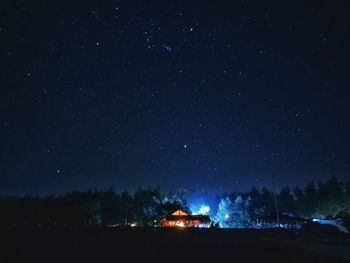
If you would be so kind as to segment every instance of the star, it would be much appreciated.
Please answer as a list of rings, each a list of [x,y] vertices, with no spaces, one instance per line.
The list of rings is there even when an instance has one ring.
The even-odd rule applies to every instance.
[[[139,183],[152,185],[157,182],[174,191],[177,187],[196,188],[200,182],[206,190],[223,185],[225,191],[241,190],[255,183],[253,176],[244,176],[259,174],[261,182],[270,180],[270,173],[292,175],[286,184],[296,185],[304,183],[304,172],[315,181],[323,179],[330,173],[341,176],[349,174],[350,168],[344,166],[350,155],[347,149],[350,105],[346,100],[350,94],[346,72],[350,65],[343,55],[350,53],[350,45],[337,44],[350,41],[333,32],[343,18],[322,21],[322,11],[311,20],[300,15],[300,24],[286,16],[287,30],[271,14],[265,15],[265,11],[284,12],[279,6],[259,10],[258,6],[227,2],[221,5],[211,4],[197,6],[186,2],[181,8],[162,1],[141,4],[137,1],[124,4],[115,1],[90,5],[83,9],[78,5],[46,5],[42,7],[40,31],[44,37],[38,41],[34,22],[36,5],[28,1],[22,1],[19,8],[26,11],[24,17],[14,9],[3,19],[12,18],[19,23],[4,22],[0,26],[0,35],[8,39],[1,55],[0,61],[3,80],[0,98],[1,111],[0,138],[8,138],[1,146],[7,154],[2,168],[11,173],[0,173],[0,181],[10,185],[0,184],[0,190],[12,189],[12,181],[6,179],[10,174],[18,177],[13,182],[21,182],[22,167],[34,167],[41,159],[40,168],[30,172],[32,183],[26,185],[28,192],[38,179],[50,179],[45,172],[62,180],[62,189],[89,187],[101,188],[117,182],[120,188],[134,189]],[[178,176],[176,182],[162,178],[165,170]],[[54,187],[54,180],[41,184],[42,191],[46,187]],[[53,10],[62,15],[56,20],[49,16]],[[236,10],[234,19],[229,19],[227,10]],[[290,36],[297,41],[303,38],[303,46],[295,45]],[[214,177],[209,184],[200,178],[208,178],[211,172]],[[275,34],[265,35],[258,32],[267,32],[275,27]],[[194,180],[184,180],[187,171]],[[17,189],[21,192],[24,187],[19,184]],[[293,11],[300,12],[306,5]],[[224,182],[232,183],[230,189]],[[231,172],[238,178],[231,179]],[[82,174],[90,176],[87,181]],[[26,152],[20,155],[23,146]]]

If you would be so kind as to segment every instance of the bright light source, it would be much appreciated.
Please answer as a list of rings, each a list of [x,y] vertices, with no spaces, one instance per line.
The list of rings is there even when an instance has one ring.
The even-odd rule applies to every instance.
[[[177,221],[175,224],[175,226],[180,227],[185,227],[184,222],[182,221]]]
[[[226,213],[225,218],[228,219],[229,217],[228,213],[227,215]]]
[[[210,207],[208,205],[202,204],[199,209],[198,212],[198,214],[205,214],[205,215],[209,213],[210,209]]]
[[[197,209],[194,209],[195,212],[191,213],[194,215],[208,215],[210,210],[210,207],[208,205],[204,204],[202,204],[198,209],[196,212],[195,210]]]

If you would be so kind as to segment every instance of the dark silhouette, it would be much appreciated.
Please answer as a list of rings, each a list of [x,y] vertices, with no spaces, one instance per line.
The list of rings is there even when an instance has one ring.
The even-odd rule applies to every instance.
[[[126,226],[133,224],[140,226],[159,226],[159,220],[172,211],[179,209],[190,212],[185,197],[179,197],[175,194],[164,194],[158,189],[138,189],[132,194],[126,191],[118,193],[112,188],[104,191],[90,190],[83,192],[74,191],[58,196],[51,195],[46,197],[32,196],[17,197],[13,196],[0,196],[1,225],[14,226],[77,226],[81,225]],[[276,196],[278,205],[281,213],[285,212],[292,213],[306,219],[318,218],[327,219],[342,218],[345,222],[349,221],[350,209],[350,182],[340,182],[334,176],[324,182],[319,182],[317,186],[312,182],[308,183],[304,188],[296,187],[292,190],[287,186],[282,188]],[[249,205],[248,209],[249,217],[252,221],[265,215],[275,214],[273,192],[265,187],[259,190],[254,186],[250,191],[243,193],[233,193],[227,196],[234,201],[239,195],[244,200],[248,200]]]

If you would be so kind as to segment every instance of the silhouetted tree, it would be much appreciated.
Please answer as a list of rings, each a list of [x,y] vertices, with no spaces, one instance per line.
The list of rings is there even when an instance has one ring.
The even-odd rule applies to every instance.
[[[125,191],[120,194],[116,193],[114,188],[103,191],[95,190],[89,190],[85,192],[74,191],[58,196],[51,195],[46,197],[32,196],[15,197],[5,196],[0,196],[1,225],[34,226],[42,225],[47,226],[71,226],[92,224],[97,225],[123,224],[136,221],[141,225],[147,226],[154,225],[154,220],[158,220],[177,209],[181,209],[189,213],[189,208],[185,196],[189,196],[189,192],[184,190],[176,193],[162,194],[159,189],[137,189],[133,195]],[[339,217],[350,218],[350,182],[343,183],[333,176],[324,182],[320,181],[316,187],[314,182],[309,182],[304,188],[295,187],[292,193],[289,187],[283,187],[276,197],[281,212],[292,212],[307,219],[316,218],[334,218]],[[273,193],[264,186],[260,191],[254,186],[249,192],[243,193],[234,192],[226,197],[213,198],[218,207],[215,219],[224,227],[242,227],[247,225],[249,221],[264,215],[270,215],[275,213]]]
[[[149,226],[153,225],[153,220],[158,217],[158,206],[160,205],[161,201],[160,193],[158,189],[144,189],[140,188],[135,192],[133,202],[134,210],[134,214],[136,218],[136,220],[144,226]]]
[[[282,212],[291,212],[295,210],[295,209],[294,205],[295,201],[291,192],[291,189],[287,186],[286,186],[282,188],[277,197],[278,206],[281,213]]]

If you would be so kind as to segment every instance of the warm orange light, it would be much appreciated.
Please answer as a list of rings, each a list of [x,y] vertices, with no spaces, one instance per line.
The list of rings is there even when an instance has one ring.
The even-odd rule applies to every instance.
[[[177,221],[175,224],[175,226],[180,227],[185,227],[185,225],[183,221]]]

